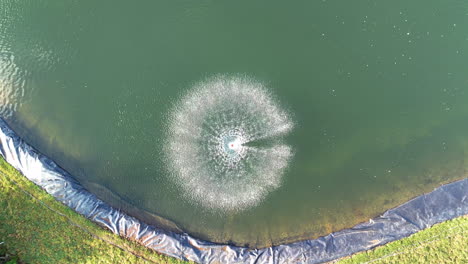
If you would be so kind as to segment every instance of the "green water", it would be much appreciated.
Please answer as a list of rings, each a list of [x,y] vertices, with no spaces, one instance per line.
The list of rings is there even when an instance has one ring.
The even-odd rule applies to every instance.
[[[154,215],[169,219],[182,230],[202,239],[258,247],[316,237],[357,224],[445,183],[466,177],[468,154],[468,5],[463,1],[363,1],[234,1],[142,1],[0,0],[0,113],[22,137],[69,171],[87,188],[109,203],[154,224],[178,229]],[[278,99],[278,104],[291,113],[296,127],[284,139],[295,151],[280,187],[269,193],[261,203],[242,211],[221,213],[194,204],[181,194],[183,190],[170,179],[163,159],[165,120],[172,105],[196,83],[217,74],[243,74],[267,86]]]

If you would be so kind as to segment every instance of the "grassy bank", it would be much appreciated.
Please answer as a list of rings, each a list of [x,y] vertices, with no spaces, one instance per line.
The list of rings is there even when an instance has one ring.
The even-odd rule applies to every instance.
[[[183,263],[176,260],[153,252],[133,242],[123,239],[96,225],[55,200],[35,185],[29,181],[1,159],[0,164],[0,242],[3,242],[3,255],[7,254],[16,256],[25,263],[130,263]]]
[[[39,188],[30,182],[0,158],[0,244],[0,263],[5,262],[7,255],[13,264],[17,258],[26,263],[183,263],[174,259],[163,256],[149,250],[133,242],[123,239],[92,223],[56,201]],[[464,263],[468,262],[466,247],[468,243],[467,235],[468,225],[468,217],[463,217],[440,224],[410,237],[340,261],[339,263],[364,263],[368,262],[377,263]]]
[[[468,217],[465,216],[441,223],[404,239],[392,242],[372,250],[360,253],[348,258],[342,260],[337,263],[342,264],[367,263],[455,263],[468,263]]]

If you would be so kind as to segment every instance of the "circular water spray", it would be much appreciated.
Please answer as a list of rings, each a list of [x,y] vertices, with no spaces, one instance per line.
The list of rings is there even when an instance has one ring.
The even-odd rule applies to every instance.
[[[212,209],[231,210],[240,210],[256,205],[271,191],[280,186],[282,176],[293,154],[291,148],[283,142],[282,137],[293,129],[293,123],[290,119],[288,113],[280,108],[267,89],[260,83],[244,77],[219,76],[198,84],[174,106],[168,120],[167,142],[165,149],[165,156],[172,176],[183,189],[187,197],[192,201]]]

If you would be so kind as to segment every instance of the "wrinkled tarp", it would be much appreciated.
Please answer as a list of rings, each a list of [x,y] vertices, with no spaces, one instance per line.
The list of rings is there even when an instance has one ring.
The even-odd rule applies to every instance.
[[[0,119],[0,153],[5,159],[9,163],[30,180],[44,189],[59,201],[93,221],[124,237],[138,241],[145,246],[163,254],[185,260],[189,260],[201,263],[318,263],[330,261],[342,257],[402,238],[428,227],[434,224],[468,214],[468,179],[459,181],[439,187],[432,192],[418,197],[396,208],[389,210],[379,217],[357,225],[352,228],[339,231],[317,239],[302,241],[284,245],[252,250],[247,248],[216,244],[196,239],[186,234],[179,234],[155,228],[144,223],[108,205],[86,190],[67,172],[50,159],[40,153],[21,139],[12,131],[4,120]]]

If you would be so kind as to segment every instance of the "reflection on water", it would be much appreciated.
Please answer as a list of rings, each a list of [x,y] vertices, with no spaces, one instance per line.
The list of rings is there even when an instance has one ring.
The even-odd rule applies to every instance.
[[[60,72],[77,53],[69,44],[72,38],[76,39],[76,35],[69,36],[62,30],[53,30],[61,24],[53,23],[47,19],[55,20],[57,17],[46,15],[48,11],[53,10],[52,6],[46,7],[38,1],[32,2],[26,1],[2,0],[0,6],[0,113],[3,118],[11,118],[13,114],[33,96],[35,87],[44,83],[44,80],[48,80],[53,72]],[[31,12],[31,4],[39,13]],[[49,30],[43,31],[40,25],[45,26]],[[67,14],[60,13],[61,18],[67,17]],[[59,4],[54,8],[64,7]],[[77,22],[71,18],[70,23]]]
[[[25,94],[26,78],[26,73],[21,70],[17,66],[14,61],[14,55],[8,52],[0,46],[0,115],[7,118],[11,116],[21,105],[24,101]]]
[[[0,9],[2,14],[0,18],[0,115],[6,118],[11,116],[13,112],[15,112],[21,104],[22,99],[25,93],[25,75],[15,63],[15,57],[11,49],[10,40],[11,35],[10,31],[11,27],[11,23],[15,16],[14,6],[10,3],[2,1],[0,4]]]
[[[24,96],[24,79],[21,75],[19,70],[14,61],[14,56],[11,51],[8,41],[9,34],[8,29],[9,18],[12,16],[10,10],[6,9],[8,5],[0,3],[0,10],[2,10],[2,18],[0,18],[0,115],[4,117],[9,117],[18,107],[20,98]]]

